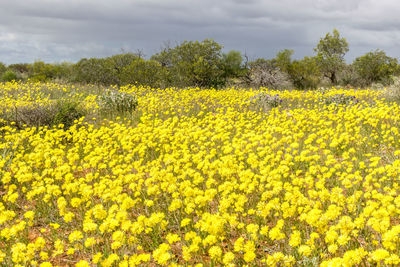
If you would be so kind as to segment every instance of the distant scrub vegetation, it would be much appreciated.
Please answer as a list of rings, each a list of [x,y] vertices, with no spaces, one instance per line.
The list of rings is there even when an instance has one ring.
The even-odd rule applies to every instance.
[[[316,55],[297,60],[291,59],[294,51],[285,49],[277,53],[276,57],[271,59],[260,58],[252,60],[238,51],[233,50],[223,53],[221,44],[209,39],[201,41],[185,41],[173,47],[166,45],[157,53],[146,59],[141,53],[124,53],[103,58],[84,58],[76,63],[61,63],[51,64],[40,61],[30,64],[26,63],[6,65],[0,62],[0,81],[18,80],[47,81],[60,81],[78,83],[87,83],[103,85],[119,85],[136,84],[155,88],[196,86],[218,88],[237,85],[257,87],[311,89],[323,86],[332,86],[367,87],[374,85],[385,86],[394,82],[393,77],[400,75],[400,69],[397,59],[387,56],[385,52],[381,50],[371,51],[357,58],[350,64],[345,63],[344,56],[349,51],[347,40],[341,37],[336,28],[332,33],[328,33],[321,39],[314,49]]]

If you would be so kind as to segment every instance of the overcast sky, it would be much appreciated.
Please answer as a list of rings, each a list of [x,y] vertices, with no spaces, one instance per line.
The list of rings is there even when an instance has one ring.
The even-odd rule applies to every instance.
[[[0,61],[7,63],[30,62],[41,60],[48,62],[76,61],[84,57],[96,57],[107,56],[124,51],[134,52],[140,49],[148,57],[157,52],[164,43],[169,41],[173,45],[185,40],[200,40],[211,38],[223,45],[225,51],[235,49],[247,54],[251,58],[262,57],[271,58],[280,50],[286,48],[294,49],[296,58],[313,55],[313,50],[320,38],[335,28],[347,39],[350,45],[347,61],[374,49],[383,49],[391,56],[400,58],[400,2],[392,0],[267,0],[150,0],[0,0]]]

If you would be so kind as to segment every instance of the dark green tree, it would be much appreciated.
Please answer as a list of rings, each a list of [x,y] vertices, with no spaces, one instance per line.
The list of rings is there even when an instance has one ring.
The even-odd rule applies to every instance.
[[[8,70],[4,72],[1,77],[1,81],[5,82],[16,81],[18,80],[18,76],[17,75],[14,71],[10,70]]]
[[[53,65],[52,64],[48,64],[42,61],[35,61],[31,66],[29,75],[32,80],[37,81],[44,81],[55,78],[56,71]]]
[[[318,62],[315,57],[305,57],[300,60],[292,60],[293,50],[285,49],[279,52],[278,52],[275,58],[271,60],[271,65],[287,75],[292,84],[298,89],[315,89],[318,85],[320,81],[321,74]]]
[[[52,64],[53,71],[54,77],[55,79],[59,79],[65,81],[74,81],[72,80],[73,74],[73,70],[74,64],[72,63],[66,62],[62,62],[60,63]]]
[[[324,38],[321,38],[318,44],[314,50],[317,54],[316,59],[322,74],[324,77],[328,78],[333,85],[337,84],[337,76],[339,71],[345,64],[344,55],[349,51],[348,44],[345,38],[341,38],[339,33],[337,29],[334,29],[332,34],[327,33]]]
[[[30,72],[31,66],[31,64],[25,63],[18,63],[16,64],[10,64],[8,67],[8,69],[13,71],[22,75],[26,75]]]
[[[305,57],[301,60],[294,60],[290,65],[288,72],[291,79],[295,87],[302,90],[307,89],[313,89],[317,88],[318,84],[320,83],[320,79],[321,75],[318,63],[316,58],[312,57]]]
[[[154,60],[145,60],[141,58],[137,58],[130,63],[130,65],[126,66],[122,69],[120,77],[121,81],[121,84],[137,84],[145,86],[150,86],[154,88],[161,87],[165,86],[165,71],[162,67],[160,63]]]
[[[238,51],[232,50],[227,53],[222,54],[221,65],[220,67],[223,73],[222,76],[224,80],[224,83],[228,82],[229,79],[234,78],[238,78],[244,75],[246,70],[243,65],[243,58],[240,52]]]
[[[74,65],[74,80],[77,82],[90,83],[106,85],[118,84],[119,82],[117,72],[113,63],[112,60],[105,58],[90,58],[88,59],[84,58]]]
[[[354,69],[361,79],[361,85],[366,86],[371,84],[375,82],[379,82],[385,84],[390,84],[392,80],[392,75],[399,74],[399,66],[396,58],[388,57],[385,52],[381,50],[374,50],[376,51],[369,52],[362,56],[355,59],[353,63]]]
[[[157,61],[168,70],[169,80],[174,86],[187,86],[216,87],[223,84],[223,71],[221,68],[221,62],[222,54],[221,52],[222,46],[210,39],[207,39],[201,42],[195,41],[185,41],[179,45],[173,48],[168,47],[164,48],[161,52],[154,55],[152,59]]]
[[[116,81],[117,85],[118,84],[122,83],[121,78],[122,72],[124,68],[130,65],[134,61],[139,58],[140,58],[139,55],[132,53],[122,53],[124,54],[120,54],[114,55],[105,59],[108,63],[108,65],[113,66],[113,70],[118,78]]]
[[[275,64],[280,70],[284,72],[289,73],[292,62],[292,58],[291,58],[294,52],[294,50],[286,49],[283,50],[278,52],[274,60]]]

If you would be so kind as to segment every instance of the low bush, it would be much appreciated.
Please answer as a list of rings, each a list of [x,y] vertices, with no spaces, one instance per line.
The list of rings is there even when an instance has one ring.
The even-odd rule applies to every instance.
[[[345,105],[354,104],[358,103],[358,99],[354,96],[352,95],[340,94],[336,94],[336,95],[325,97],[323,101],[326,105],[334,104],[339,105]]]
[[[84,116],[86,112],[80,107],[78,101],[62,99],[48,104],[35,104],[22,107],[16,107],[1,111],[0,120],[14,123],[18,128],[48,126],[56,126],[62,123],[66,129],[73,125],[74,121]]]
[[[18,80],[18,77],[16,73],[10,70],[9,70],[5,72],[4,72],[1,77],[1,81],[6,82],[14,81]]]
[[[279,95],[279,94],[274,95],[270,95],[265,93],[260,93],[250,98],[250,101],[251,105],[252,105],[263,110],[265,110],[271,108],[277,107],[282,104],[283,101]]]
[[[122,92],[114,90],[107,89],[99,98],[98,104],[99,104],[100,113],[115,113],[113,112],[121,113],[132,112],[136,109],[138,105],[138,101],[135,95]]]
[[[3,120],[10,122],[14,122],[17,127],[19,128],[35,126],[39,127],[40,126],[51,125],[52,123],[53,115],[55,111],[51,105],[43,105],[35,104],[27,106],[19,107],[15,107],[7,110],[3,110],[1,116]]]
[[[72,100],[58,100],[56,103],[56,111],[55,115],[53,119],[53,125],[57,125],[62,124],[64,125],[64,128],[68,128],[72,126],[75,120],[77,120],[82,117],[85,116],[85,112],[80,106],[79,102]]]

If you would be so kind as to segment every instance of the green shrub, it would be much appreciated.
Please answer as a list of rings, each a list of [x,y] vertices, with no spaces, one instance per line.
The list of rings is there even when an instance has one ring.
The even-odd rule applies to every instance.
[[[0,75],[2,75],[5,71],[6,73],[7,68],[5,64],[1,62],[0,63]]]
[[[32,80],[30,81],[37,82],[46,82],[47,78],[46,75],[41,74],[43,75],[41,75],[37,74],[39,75],[35,75],[30,78]]]
[[[4,82],[16,81],[18,78],[16,73],[10,70],[9,70],[5,72],[4,72],[2,76],[1,75],[1,80]]]
[[[170,85],[182,87],[188,86],[211,87],[217,87],[223,85],[223,79],[224,71],[221,67],[222,59],[222,46],[213,40],[211,39],[206,39],[201,42],[197,41],[185,41],[173,48],[167,46],[159,53],[152,56],[151,59],[159,62],[162,66],[168,70],[168,75],[167,75]]]
[[[139,58],[133,61],[132,61],[130,65],[126,66],[121,70],[120,77],[121,84],[136,84],[140,85],[153,87],[157,88],[162,86],[166,74],[160,63],[156,61],[152,60],[146,60]]]
[[[384,85],[388,85],[393,83],[392,76],[399,72],[399,66],[396,58],[388,57],[385,52],[380,50],[375,50],[355,59],[352,65],[360,78],[360,86],[368,86],[374,83],[380,83]]]
[[[138,101],[135,95],[122,92],[114,90],[107,89],[99,98],[99,102],[98,102],[101,113],[111,113],[115,112],[119,113],[132,112],[135,110],[138,105]]]
[[[56,103],[56,111],[55,115],[53,119],[53,125],[56,125],[63,124],[65,129],[66,127],[67,129],[73,125],[75,120],[77,120],[85,115],[85,114],[84,110],[79,107],[79,103],[75,101],[62,99],[63,100],[58,100]]]

